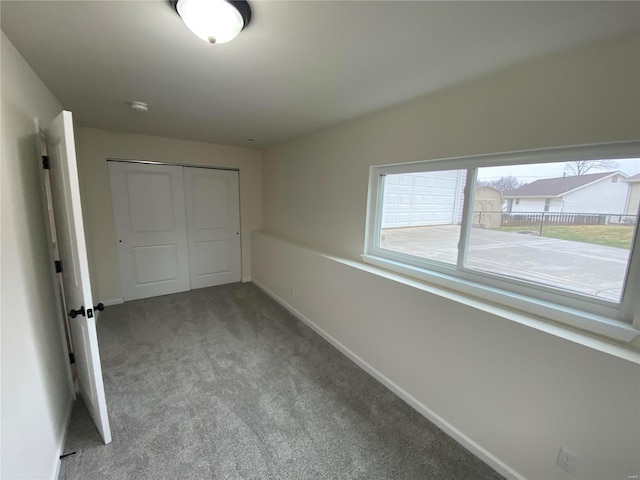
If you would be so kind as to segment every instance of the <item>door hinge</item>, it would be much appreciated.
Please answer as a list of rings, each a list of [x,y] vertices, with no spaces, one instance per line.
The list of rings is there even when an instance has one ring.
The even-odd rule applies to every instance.
[[[47,155],[43,155],[42,158],[42,163],[43,169],[49,170],[50,168],[49,158]]]
[[[73,353],[69,353],[69,358],[70,364],[74,364],[75,362],[75,354]]]
[[[63,271],[62,266],[62,262],[58,260],[54,262],[55,267],[55,271],[56,273],[60,273]]]

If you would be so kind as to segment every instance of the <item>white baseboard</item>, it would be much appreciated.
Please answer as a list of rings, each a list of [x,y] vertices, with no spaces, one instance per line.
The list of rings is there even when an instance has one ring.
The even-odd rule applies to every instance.
[[[58,457],[59,457],[64,454],[64,449],[69,430],[71,419],[74,402],[73,399],[69,404],[64,424],[65,426],[59,440],[58,447]],[[59,476],[61,465],[62,459],[58,458],[55,468],[54,472],[53,479],[57,480]]]
[[[125,303],[123,298],[115,298],[113,299],[107,300],[103,302],[102,303],[106,306],[104,307],[112,306]]]
[[[251,282],[252,280],[250,276],[246,276],[248,277],[242,277],[242,283],[244,283]]]
[[[395,383],[377,370],[356,354],[326,332],[320,327],[262,284],[254,279],[253,283],[297,318],[315,331],[356,364],[403,400],[418,412],[442,430],[478,458],[509,480],[526,480],[526,478],[467,436]]]

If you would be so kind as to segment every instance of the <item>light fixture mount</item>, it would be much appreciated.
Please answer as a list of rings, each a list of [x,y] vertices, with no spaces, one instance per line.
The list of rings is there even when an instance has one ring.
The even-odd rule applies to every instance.
[[[248,2],[244,0],[170,0],[171,4],[190,30],[198,37],[213,44],[220,43],[226,43],[234,38],[250,23],[252,16],[251,8]]]

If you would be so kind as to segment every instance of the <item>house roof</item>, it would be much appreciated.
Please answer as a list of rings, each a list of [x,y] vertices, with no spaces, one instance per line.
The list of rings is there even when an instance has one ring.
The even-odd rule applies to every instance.
[[[627,177],[623,173],[615,171],[581,175],[541,179],[521,186],[504,194],[504,198],[515,197],[555,197],[563,195],[573,190],[584,187],[590,184],[611,176],[615,174],[619,174]]]
[[[628,182],[640,182],[640,174],[637,174],[633,176],[625,180]]]

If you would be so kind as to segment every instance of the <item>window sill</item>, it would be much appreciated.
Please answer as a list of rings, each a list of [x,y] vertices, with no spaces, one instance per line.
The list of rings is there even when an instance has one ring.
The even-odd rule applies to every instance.
[[[539,330],[640,364],[640,352],[631,342],[639,335],[640,331],[628,324],[601,316],[510,293],[443,274],[428,271],[376,256],[364,254],[360,257],[368,266],[358,262],[342,261],[356,267],[384,277],[428,292]],[[407,275],[414,278],[407,278],[402,275]]]

